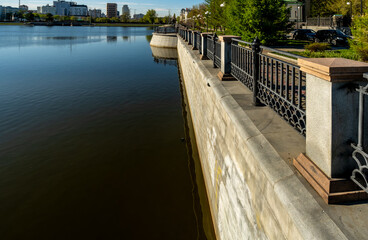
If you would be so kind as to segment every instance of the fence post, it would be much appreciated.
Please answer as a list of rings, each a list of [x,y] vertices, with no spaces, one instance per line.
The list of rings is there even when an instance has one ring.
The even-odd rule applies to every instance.
[[[193,32],[190,28],[188,31],[188,45],[192,45],[192,38]]]
[[[294,160],[294,165],[327,203],[333,203],[358,200],[362,198],[362,193],[352,181],[349,181],[352,171],[356,168],[356,164],[351,156],[352,150],[350,143],[355,141],[358,134],[358,126],[359,94],[356,94],[355,89],[360,85],[367,85],[363,81],[363,73],[368,71],[368,64],[351,60],[341,58],[309,59],[298,59],[298,63],[300,70],[306,73],[306,97],[305,101],[306,107],[306,152]],[[368,106],[366,106],[364,111],[368,111]],[[363,133],[367,136],[368,132]]]
[[[232,39],[240,39],[242,38],[238,36],[228,35],[222,35],[224,36],[219,36],[219,41],[221,45],[221,70],[218,74],[219,79],[222,80],[232,80],[235,78],[231,76],[231,64],[232,54],[231,49],[232,43]]]
[[[215,32],[213,35],[213,67],[216,68],[216,63],[215,65],[216,57],[216,47],[217,35]]]
[[[198,32],[197,31],[193,31],[193,45],[192,43],[193,47],[192,50],[197,50],[198,49],[197,42]]]
[[[211,33],[201,33],[201,41],[202,39],[201,44],[202,42],[201,49],[201,55],[200,59],[203,60],[208,60],[207,53],[207,36]]]
[[[253,103],[255,106],[259,106],[262,105],[258,98],[257,99],[258,90],[258,86],[260,67],[259,59],[260,49],[260,42],[258,38],[259,37],[256,37],[253,42],[252,46],[253,56]]]

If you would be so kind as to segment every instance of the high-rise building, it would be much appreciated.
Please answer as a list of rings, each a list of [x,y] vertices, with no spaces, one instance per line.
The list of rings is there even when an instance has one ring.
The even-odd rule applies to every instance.
[[[62,0],[57,0],[59,1],[54,1],[54,6],[56,10],[56,15],[65,16],[87,16],[88,14],[88,7],[85,5],[79,5],[75,2],[69,2]]]
[[[142,19],[144,16],[145,15],[141,13],[139,14],[135,14],[133,15],[133,19],[138,20]]]
[[[130,10],[128,6],[129,5],[123,5],[122,10],[122,15],[125,15],[130,16]]]
[[[24,11],[28,11],[28,9],[29,9],[27,5],[20,5],[19,8],[19,10]]]
[[[0,20],[2,21],[6,20],[4,21],[9,21],[13,19],[14,15],[19,11],[19,8],[16,8],[8,6],[1,6],[0,4]]]
[[[37,13],[42,14],[47,14],[49,13],[53,15],[56,15],[56,8],[53,6],[51,6],[47,4],[46,6],[38,7],[37,8]]]
[[[107,3],[107,9],[106,14],[107,12],[107,18],[118,17],[117,8],[117,4],[115,3]]]
[[[89,12],[89,16],[93,18],[100,18],[102,17],[102,13],[101,9],[90,9]]]

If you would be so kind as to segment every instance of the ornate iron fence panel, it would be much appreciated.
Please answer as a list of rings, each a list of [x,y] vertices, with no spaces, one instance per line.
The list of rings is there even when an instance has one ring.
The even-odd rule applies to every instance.
[[[305,136],[306,130],[306,78],[305,74],[300,70],[299,66],[262,54],[259,54],[259,76],[257,98],[264,104],[270,107],[288,122],[288,123]]]
[[[221,68],[221,43],[217,41],[215,41],[216,46],[215,49],[215,54],[214,58],[215,56],[214,62],[215,60],[215,66],[219,68]]]
[[[246,86],[252,91],[253,91],[253,59],[254,54],[251,48],[244,47],[247,45],[251,45],[251,43],[233,39],[231,46],[231,75],[241,82]],[[244,46],[240,46],[239,44],[240,43]]]
[[[213,36],[209,35],[207,37],[207,57],[212,60],[214,60],[214,56],[213,52],[214,44]]]
[[[354,159],[358,166],[358,168],[353,170],[351,178],[353,182],[354,182],[361,188],[368,193],[368,154],[364,151],[363,146],[364,146],[363,141],[363,134],[364,128],[363,130],[364,116],[364,107],[365,95],[368,95],[368,85],[364,87],[361,86],[355,91],[359,92],[359,110],[358,133],[358,144],[350,144],[354,150],[352,154],[353,159]],[[368,75],[367,73],[363,75],[368,80]]]

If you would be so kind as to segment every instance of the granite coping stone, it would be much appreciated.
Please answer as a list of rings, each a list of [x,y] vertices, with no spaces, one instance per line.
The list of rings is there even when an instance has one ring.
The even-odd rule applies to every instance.
[[[314,76],[320,77],[321,79],[326,80],[330,82],[347,82],[352,81],[363,80],[363,73],[368,72],[368,63],[361,62],[343,58],[298,58],[298,64],[301,68],[301,71],[303,71]]]

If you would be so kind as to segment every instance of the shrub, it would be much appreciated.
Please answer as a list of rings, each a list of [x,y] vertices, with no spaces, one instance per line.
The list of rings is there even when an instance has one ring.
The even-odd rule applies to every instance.
[[[354,17],[352,31],[354,38],[353,40],[350,40],[350,45],[352,49],[359,57],[359,59],[364,61],[368,61],[368,15],[362,15],[364,16],[360,16]]]
[[[310,51],[311,52],[322,52],[330,49],[330,45],[327,43],[312,43],[307,45],[306,44],[305,49]]]

